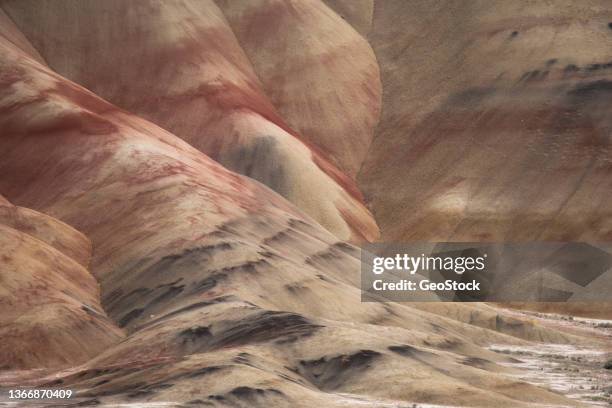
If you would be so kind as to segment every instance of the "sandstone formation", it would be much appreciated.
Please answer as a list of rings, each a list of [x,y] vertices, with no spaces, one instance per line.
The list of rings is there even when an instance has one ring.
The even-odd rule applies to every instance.
[[[171,3],[160,1],[137,2],[88,0],[42,1],[0,1],[4,10],[41,54],[48,65],[57,72],[82,85],[116,105],[148,119],[185,140],[228,168],[264,183],[282,195],[340,238],[357,242],[373,240],[379,235],[376,224],[362,202],[361,194],[350,177],[341,172],[327,159],[356,154],[362,159],[372,134],[372,126],[378,115],[378,69],[368,44],[345,23],[346,40],[359,49],[365,60],[354,79],[345,79],[339,91],[340,102],[332,93],[327,104],[335,106],[325,117],[315,111],[309,116],[308,121],[316,115],[320,127],[311,137],[298,133],[300,123],[288,125],[263,91],[259,79],[221,11],[212,0],[183,0]],[[336,77],[346,74],[349,69],[338,54],[332,61]],[[347,117],[345,130],[340,130],[330,124],[338,114]],[[335,140],[334,150],[320,148],[317,140]],[[330,12],[320,11],[316,10],[334,24],[342,21]],[[335,78],[323,78],[317,90]],[[289,119],[306,111],[297,105],[297,111]],[[65,24],[68,19],[75,19],[80,24]],[[282,73],[288,80],[294,73]],[[317,99],[316,94],[310,94],[309,99]],[[350,165],[353,174],[356,165]]]
[[[612,236],[612,157],[609,114],[612,71],[612,31],[609,26],[612,15],[608,2],[595,0],[578,3],[564,0],[555,2],[453,1],[407,2],[390,0],[377,2],[369,37],[379,62],[384,92],[383,111],[374,142],[359,176],[360,185],[369,199],[384,240],[499,241],[549,240],[608,241]]]
[[[318,147],[328,154],[339,167],[353,177],[358,171],[367,153],[380,112],[380,83],[378,66],[370,45],[339,16],[319,0],[285,1],[278,0],[274,1],[261,0],[246,2],[221,0],[217,2],[224,12],[240,43],[253,65],[267,95],[290,125],[299,131],[308,142]],[[351,3],[356,15],[366,4],[360,5],[359,1]]]
[[[80,233],[69,226],[56,219],[27,208],[20,207],[12,205],[5,197],[0,196],[0,223],[4,226],[26,234],[34,238],[55,249],[76,262],[85,268],[88,267],[91,256],[91,244],[89,240]]]
[[[367,2],[359,2],[346,22],[336,14],[349,2],[280,2],[140,1],[2,1],[0,22],[0,192],[14,204],[0,203],[0,238],[9,258],[0,264],[0,301],[12,305],[0,329],[10,331],[11,342],[2,346],[0,385],[75,388],[79,406],[157,403],[173,406],[286,407],[369,407],[435,404],[455,406],[515,408],[588,405],[522,380],[514,358],[489,349],[494,344],[522,347],[549,343],[609,350],[609,338],[589,330],[569,328],[492,305],[435,303],[409,304],[360,302],[360,249],[346,242],[373,239],[377,231],[351,178],[366,150],[355,150],[355,162],[323,130],[328,123],[343,141],[353,131],[348,147],[359,149],[369,142],[377,114],[377,84],[370,82],[353,93],[351,87],[377,75],[367,43],[351,26],[367,11]],[[405,110],[406,96],[392,87],[402,85],[393,72],[401,70],[409,85],[413,80],[391,57],[403,58],[398,43],[415,44],[439,57],[448,53],[400,32],[411,15],[397,2],[373,3],[372,25],[368,33],[381,64],[383,84],[391,87],[383,97],[383,122],[360,177],[389,238],[453,238],[440,222],[457,216],[453,206],[472,179],[449,186],[451,166],[432,170],[430,185],[418,176],[419,185],[452,193],[448,200],[421,199],[422,211],[405,196],[415,181],[402,165],[400,154],[426,132],[404,140],[392,124],[412,130]],[[462,98],[461,112],[440,108],[424,89],[416,98],[436,113],[427,126],[446,129],[421,151],[449,152],[444,135],[464,136],[458,117],[490,104],[479,96]],[[596,159],[579,184],[598,196],[584,214],[595,224],[565,224],[568,237],[604,237],[607,228],[596,204],[609,180]],[[460,2],[444,1],[427,8],[424,2],[412,2],[412,12],[428,17],[434,39],[442,29],[430,19],[445,15],[449,24],[459,17]],[[459,174],[496,157],[495,144],[472,147],[480,159],[456,164]],[[308,43],[310,48],[274,71],[269,65],[283,65],[273,50]],[[285,27],[276,39],[261,31],[270,22],[257,20],[258,9],[261,15],[275,14]],[[296,79],[284,68],[315,64],[321,53],[329,57],[329,70],[308,69]],[[305,115],[314,114],[320,101],[320,122],[303,132],[298,106],[303,102]],[[520,119],[506,119],[510,93],[499,97],[500,119],[511,128]],[[519,220],[491,217],[491,225],[512,229]],[[41,373],[12,369],[66,366],[73,366]],[[594,108],[590,124],[606,122],[603,114]],[[354,76],[341,54],[355,55]],[[537,237],[549,237],[561,224],[552,224]],[[265,58],[254,62],[258,40]],[[351,100],[351,104],[333,108],[333,100]],[[483,14],[480,18],[498,25],[495,15]],[[550,89],[525,102],[537,104]],[[38,326],[39,318],[53,317],[52,323]],[[498,238],[487,228],[481,239]],[[275,72],[285,79],[272,87]],[[467,226],[456,237],[471,237]],[[32,287],[38,296],[21,295]],[[398,184],[392,190],[383,175]],[[505,4],[507,14],[520,12]],[[459,33],[445,34],[450,43]],[[24,339],[50,340],[28,344]],[[320,94],[327,80],[329,93]]]
[[[90,243],[84,236],[68,226],[52,218],[31,210],[14,206],[0,196],[0,303],[2,310],[0,317],[0,359],[3,369],[47,368],[73,365],[90,359],[121,339],[122,333],[108,318],[100,305],[98,284],[86,268],[90,254]]]

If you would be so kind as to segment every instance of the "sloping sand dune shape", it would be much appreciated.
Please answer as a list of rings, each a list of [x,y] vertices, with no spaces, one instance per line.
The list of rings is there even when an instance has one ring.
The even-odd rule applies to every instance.
[[[431,196],[407,198],[419,186],[401,164],[417,140],[405,141],[392,128],[444,129],[424,151],[440,149],[427,163],[448,152],[444,135],[466,136],[457,126],[484,106],[497,105],[503,114],[483,123],[483,131],[502,122],[514,130],[516,118],[506,117],[512,100],[529,110],[554,93],[544,82],[502,93],[467,95],[457,112],[446,93],[413,114],[420,120],[405,122],[410,107],[391,66],[397,43],[413,44],[413,36],[390,41],[405,25],[401,2],[317,2],[138,1],[0,1],[0,192],[9,200],[0,199],[1,386],[65,387],[78,391],[74,404],[108,406],[355,407],[406,406],[515,407],[588,406],[523,379],[515,357],[489,350],[491,344],[518,348],[544,342],[606,350],[611,340],[592,331],[556,325],[532,316],[485,304],[406,304],[360,303],[359,248],[349,243],[375,239],[379,231],[358,190],[355,175],[371,202],[384,238],[472,238],[477,230],[489,231],[479,238],[606,238],[610,225],[596,202],[607,198],[606,150],[590,155],[602,136],[594,130],[587,144],[571,139],[564,148],[580,159],[557,184],[550,174],[551,198],[538,214],[545,219],[559,203],[567,203],[546,226],[534,223],[513,235],[514,216],[531,201],[514,198],[473,223],[462,209],[480,202],[472,187],[485,183],[483,205],[504,187],[525,157],[520,155],[498,176],[507,181],[489,185],[469,172],[491,168],[501,149],[480,150],[455,174],[466,177],[451,184],[450,170],[431,182]],[[578,138],[606,123],[594,95],[577,79],[558,92],[564,109],[572,108],[572,97],[585,98],[595,105],[587,118],[574,123]],[[541,23],[538,18],[500,23],[484,3],[478,25],[501,27]],[[458,2],[433,2],[430,11],[411,6],[424,17],[444,15],[445,5],[457,12]],[[275,36],[267,19],[275,14],[280,22]],[[574,177],[585,161],[591,163],[580,181]],[[429,29],[435,39],[441,23],[430,20]],[[584,209],[583,218],[571,218],[573,208]],[[410,215],[419,204],[429,216]],[[286,50],[306,44],[309,48],[298,54]],[[401,67],[407,85],[415,80]],[[511,6],[504,6],[509,15],[519,13]],[[343,55],[355,56],[349,67]],[[379,68],[383,87],[381,112]],[[606,52],[592,49],[592,58]]]

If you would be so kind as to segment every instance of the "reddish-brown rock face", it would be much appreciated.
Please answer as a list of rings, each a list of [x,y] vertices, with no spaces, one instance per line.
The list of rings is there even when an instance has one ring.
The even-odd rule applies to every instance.
[[[332,88],[341,87],[340,95],[322,99],[315,94],[335,78],[324,77],[316,88],[306,85],[292,94],[306,95],[320,112],[294,105],[286,118],[292,119],[307,111],[319,126],[309,137],[298,133],[304,127],[290,120],[290,127],[270,101],[249,61],[222,13],[212,1],[137,2],[87,0],[80,2],[8,2],[2,6],[40,52],[47,64],[57,72],[75,81],[120,107],[142,116],[170,131],[230,169],[253,178],[271,187],[340,238],[357,242],[372,240],[379,236],[376,224],[362,202],[361,195],[351,178],[337,169],[328,159],[358,157],[361,161],[372,135],[372,126],[377,116],[379,87],[377,66],[368,44],[345,23],[344,34],[351,48],[358,48],[364,62],[356,65],[342,60],[340,45],[336,46],[336,57],[330,59],[335,77],[344,79]],[[349,127],[342,130],[331,124],[336,116],[342,116]],[[329,20],[333,13],[324,13],[315,7],[317,14],[309,24],[315,25],[319,14]],[[326,147],[327,139],[334,140],[340,149]],[[65,20],[75,18],[80,21],[80,25],[66,25]],[[350,67],[356,72],[354,81],[347,75]],[[280,72],[285,77],[284,84],[292,72]],[[354,174],[358,163],[353,163],[350,174]],[[330,113],[321,103],[330,104]],[[332,26],[336,21],[332,18],[327,24]],[[319,57],[314,54],[311,64]],[[280,106],[289,105],[279,100]]]
[[[222,0],[218,2],[262,83],[263,89],[285,119],[311,144],[316,146],[329,155],[335,164],[352,176],[357,173],[369,147],[380,112],[381,91],[378,66],[373,52],[368,42],[337,14],[319,0],[292,1],[263,1],[238,2]],[[355,15],[359,15],[366,4],[356,5]]]
[[[528,345],[532,341],[605,348],[609,342],[589,331],[573,330],[486,304],[404,304],[359,302],[359,249],[342,240],[373,240],[377,230],[351,177],[362,161],[378,112],[376,70],[367,43],[336,14],[346,9],[348,23],[369,36],[379,55],[389,105],[361,176],[384,223],[388,237],[416,237],[405,230],[409,225],[420,237],[447,236],[451,225],[468,237],[472,227],[439,222],[457,214],[460,203],[478,204],[480,195],[469,188],[482,185],[487,206],[493,193],[514,185],[511,177],[522,162],[533,179],[530,157],[506,158],[499,177],[492,166],[515,139],[529,144],[529,135],[513,133],[515,129],[545,123],[554,130],[559,107],[572,108],[573,98],[594,106],[584,121],[570,120],[585,147],[573,140],[558,148],[575,156],[563,174],[574,177],[578,167],[589,163],[579,184],[594,194],[608,186],[600,157],[592,160],[590,147],[602,144],[599,131],[607,119],[598,108],[601,88],[579,88],[581,81],[560,90],[558,103],[529,117],[524,126],[513,101],[529,112],[554,94],[549,87],[523,84],[515,90],[461,93],[462,84],[440,85],[447,92],[431,101],[425,97],[439,85],[427,85],[416,97],[425,107],[409,115],[398,72],[412,85],[433,75],[420,72],[417,80],[393,56],[403,55],[401,45],[417,44],[440,59],[447,51],[432,46],[428,35],[400,36],[403,21],[399,2],[391,9],[369,8],[367,1],[289,2],[132,1],[0,1],[0,92],[0,192],[14,204],[0,200],[0,385],[60,386],[78,390],[78,404],[158,403],[262,407],[326,407],[411,405],[415,403],[486,407],[576,406],[563,396],[518,380],[508,357],[488,350],[490,344]],[[579,200],[600,223],[587,232],[584,222],[565,231],[604,236],[606,218]],[[538,208],[546,211],[566,194],[565,178],[557,182],[547,170],[546,179],[556,193]],[[450,164],[432,170],[427,163],[440,163],[463,145],[466,163],[456,160],[457,180]],[[452,6],[445,22],[454,22],[461,2],[445,1],[431,9],[440,13]],[[414,186],[427,187],[419,214],[407,195]],[[490,144],[462,144],[469,138],[464,119]],[[437,39],[452,39],[443,26],[422,24]],[[304,43],[310,46],[304,53],[286,53],[286,63],[275,52]],[[516,222],[500,210],[493,222],[511,229]],[[9,371],[18,368],[66,366],[62,371]],[[411,2],[414,10],[432,20],[425,2]],[[475,169],[504,179],[491,187]],[[259,20],[261,14],[278,16],[278,28]],[[393,124],[415,132],[405,141]],[[403,157],[430,176],[413,174]],[[506,204],[520,209],[521,198],[511,197]],[[590,126],[599,129],[590,140],[583,138]],[[329,57],[324,69],[315,65],[321,55]],[[308,123],[299,114],[303,103],[305,115],[317,116]],[[513,131],[503,138],[492,127]],[[339,140],[323,131],[331,125]],[[345,155],[348,145],[357,156]],[[267,31],[279,29],[279,39]],[[304,74],[292,78],[293,68]]]

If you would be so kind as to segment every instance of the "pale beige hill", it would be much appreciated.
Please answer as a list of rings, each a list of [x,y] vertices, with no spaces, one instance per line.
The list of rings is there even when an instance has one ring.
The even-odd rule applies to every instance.
[[[229,171],[163,129],[117,108],[47,69],[10,43],[0,40],[0,71],[13,74],[0,77],[0,124],[4,132],[0,142],[0,190],[16,204],[35,207],[76,227],[91,239],[95,250],[90,268],[100,283],[102,303],[111,318],[127,331],[128,337],[87,363],[42,379],[29,379],[32,384],[69,387],[98,402],[170,401],[177,404],[262,407],[337,406],[355,405],[360,398],[391,399],[407,402],[431,402],[486,407],[533,407],[535,402],[570,405],[574,403],[559,395],[507,377],[508,369],[498,364],[512,360],[484,348],[491,343],[524,344],[531,339],[596,345],[600,342],[583,333],[567,334],[483,305],[463,306],[447,305],[439,316],[410,306],[359,302],[359,262],[357,249],[338,240],[270,189]],[[2,373],[2,384],[25,384],[24,377]]]
[[[612,73],[612,29],[612,10],[606,1],[507,2],[503,1],[391,1],[376,2],[372,27],[369,36],[380,66],[384,92],[382,118],[376,132],[376,137],[359,178],[381,228],[383,240],[434,240],[478,241],[563,240],[606,241],[612,237],[612,151],[610,147],[610,97]]]
[[[527,240],[608,241],[612,236],[612,157],[609,114],[612,67],[611,31],[612,11],[604,1],[558,2],[447,1],[425,2],[393,1],[377,2],[369,38],[379,61],[383,86],[383,114],[376,132],[376,137],[359,177],[360,186],[365,192],[382,231],[382,241],[523,241]],[[607,305],[584,304],[540,305],[537,309],[608,318],[612,317]]]
[[[81,363],[95,356],[120,340],[123,334],[106,315],[100,304],[98,283],[83,265],[87,263],[90,255],[90,245],[86,238],[68,226],[52,218],[31,210],[12,206],[0,196],[3,201],[0,205],[0,305],[2,309],[0,316],[0,353],[1,369],[15,369],[63,367]]]
[[[212,0],[201,1],[185,0],[171,2],[153,1],[126,2],[122,0],[3,1],[0,5],[40,53],[52,69],[82,85],[116,105],[146,118],[177,135],[225,166],[268,185],[341,239],[358,242],[373,240],[378,236],[377,226],[362,202],[361,195],[351,178],[344,174],[327,160],[332,154],[316,148],[311,141],[288,126],[264,93],[258,78],[221,12]],[[348,27],[349,31],[370,52],[370,76],[377,80],[377,73],[372,54],[364,40]],[[348,143],[362,150],[371,136],[371,125],[368,134]],[[79,24],[65,24],[76,20]]]
[[[367,41],[336,13],[320,0],[274,1],[260,0],[245,2],[217,0],[261,81],[266,94],[288,123],[302,134],[304,138],[327,153],[337,165],[351,176],[355,176],[363,161],[373,136],[373,129],[379,119],[381,90],[378,66],[373,52]],[[367,3],[351,2],[351,7],[358,16]]]
[[[0,225],[8,227],[24,233],[33,237],[52,247],[81,265],[87,269],[91,256],[91,243],[85,236],[59,220],[33,210],[26,208],[14,206],[0,195]]]

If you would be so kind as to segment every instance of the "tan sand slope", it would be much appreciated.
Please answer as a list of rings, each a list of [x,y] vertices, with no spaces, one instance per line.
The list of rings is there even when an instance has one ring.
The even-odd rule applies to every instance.
[[[612,151],[610,147],[610,97],[612,74],[612,28],[612,10],[606,1],[507,2],[503,1],[433,1],[427,2],[392,0],[377,3],[369,36],[380,66],[384,91],[382,117],[376,132],[376,137],[359,178],[381,228],[383,240],[488,240],[493,241],[556,240],[609,241],[612,236]]]
[[[67,366],[86,361],[120,340],[123,334],[108,318],[100,305],[98,283],[85,268],[90,255],[89,241],[75,230],[52,218],[32,210],[13,206],[3,199],[0,206],[0,303],[2,310],[0,317],[0,359],[3,369],[49,368]]]
[[[0,224],[31,236],[47,244],[78,263],[87,269],[91,256],[91,243],[86,237],[63,222],[30,209],[12,205],[5,197],[0,196]]]

